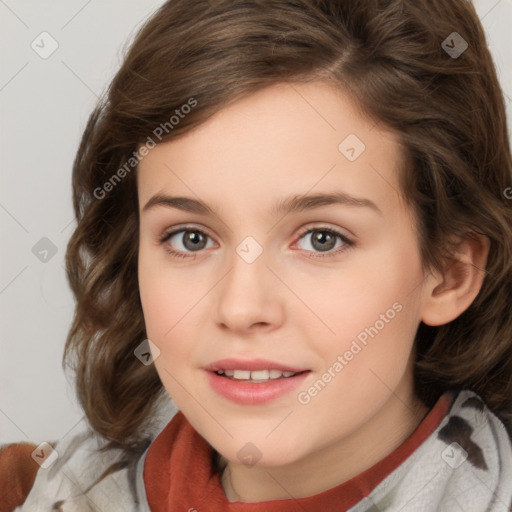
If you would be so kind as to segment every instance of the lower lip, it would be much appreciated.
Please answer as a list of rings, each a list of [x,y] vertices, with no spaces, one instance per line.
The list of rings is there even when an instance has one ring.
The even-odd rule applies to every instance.
[[[255,405],[268,402],[284,395],[292,391],[300,385],[310,372],[304,372],[291,377],[281,378],[259,383],[231,379],[221,376],[214,372],[208,371],[211,387],[219,394],[227,399],[240,404],[251,405]]]

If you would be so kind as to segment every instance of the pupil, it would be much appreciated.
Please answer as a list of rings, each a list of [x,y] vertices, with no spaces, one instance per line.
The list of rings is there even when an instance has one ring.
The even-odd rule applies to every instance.
[[[190,232],[183,234],[183,243],[186,248],[190,250],[197,250],[202,249],[206,245],[205,238],[201,233],[197,232]]]
[[[314,248],[322,251],[326,251],[332,249],[335,245],[336,241],[334,236],[330,233],[325,231],[317,231],[313,237],[312,244]]]

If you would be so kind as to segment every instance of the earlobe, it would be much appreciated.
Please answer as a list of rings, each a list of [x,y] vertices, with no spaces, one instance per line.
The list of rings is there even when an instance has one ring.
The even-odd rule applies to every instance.
[[[425,288],[425,297],[422,310],[422,320],[426,325],[437,326],[451,322],[468,308],[477,296],[482,286],[485,275],[485,270],[489,249],[489,239],[484,235],[473,233],[458,243],[455,254],[451,258],[447,259],[443,270],[431,275],[426,281]]]

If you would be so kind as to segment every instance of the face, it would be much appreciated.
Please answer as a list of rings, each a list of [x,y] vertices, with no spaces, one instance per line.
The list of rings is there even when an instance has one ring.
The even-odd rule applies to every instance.
[[[187,135],[155,147],[140,163],[137,174],[140,215],[139,286],[148,337],[161,352],[154,362],[164,386],[196,430],[233,465],[249,460],[265,467],[290,467],[312,458],[351,453],[359,436],[377,444],[400,423],[415,399],[412,387],[413,339],[422,315],[423,277],[414,218],[399,196],[398,171],[403,154],[395,136],[362,116],[346,94],[321,82],[304,84],[277,84],[236,102]]]

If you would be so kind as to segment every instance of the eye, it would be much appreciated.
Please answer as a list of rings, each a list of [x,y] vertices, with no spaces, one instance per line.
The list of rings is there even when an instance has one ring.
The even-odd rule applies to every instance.
[[[337,254],[354,245],[354,243],[343,234],[333,229],[321,227],[323,228],[310,229],[306,231],[301,235],[297,243],[301,249],[312,252],[321,253],[328,253],[326,256]],[[320,254],[313,257],[324,257]]]
[[[343,252],[355,244],[350,239],[341,233],[331,228],[323,227],[313,229],[309,229],[301,234],[297,243],[301,249],[311,253],[308,257],[317,258],[332,256]],[[213,241],[209,235],[199,229],[185,228],[180,228],[164,234],[160,241],[166,251],[174,257],[184,258],[187,257],[194,257],[196,253],[214,246]]]
[[[165,249],[174,256],[185,257],[189,255],[188,253],[198,252],[204,249],[210,248],[214,245],[209,235],[198,229],[180,229],[166,233],[160,241],[163,244],[165,244]]]

